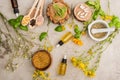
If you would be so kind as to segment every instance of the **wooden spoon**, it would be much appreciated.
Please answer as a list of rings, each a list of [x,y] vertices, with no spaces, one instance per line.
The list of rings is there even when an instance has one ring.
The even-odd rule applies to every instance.
[[[36,20],[36,18],[39,12],[39,10],[42,0],[39,0],[36,11],[34,16],[30,21],[29,27],[32,29],[35,28]]]
[[[31,14],[38,2],[38,0],[35,0],[31,9],[30,8],[30,13],[29,11],[28,15],[24,16],[21,23],[24,27],[25,26],[28,24],[30,20],[30,16]]]
[[[42,0],[40,11],[40,13],[38,17],[36,19],[36,25],[39,26],[43,24],[44,20],[44,18],[42,14],[44,3],[46,1]]]

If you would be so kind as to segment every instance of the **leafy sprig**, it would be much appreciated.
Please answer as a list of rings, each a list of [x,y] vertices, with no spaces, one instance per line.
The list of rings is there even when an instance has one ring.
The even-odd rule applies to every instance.
[[[113,26],[117,28],[118,30],[120,27],[120,21],[119,17],[115,16],[113,16],[112,19],[109,24],[110,27],[114,27]]]
[[[105,16],[105,13],[102,9],[100,4],[100,0],[95,0],[97,1],[87,1],[86,4],[94,9],[94,10],[93,14],[92,19],[96,20],[100,14],[100,16]]]
[[[27,26],[23,26],[21,23],[22,19],[23,19],[23,15],[18,16],[16,19],[11,19],[8,21],[11,26],[16,29],[19,28],[22,30],[27,31],[28,31],[28,27]]]
[[[75,35],[73,36],[77,39],[79,39],[81,35],[81,32],[78,25],[75,25],[74,28]]]

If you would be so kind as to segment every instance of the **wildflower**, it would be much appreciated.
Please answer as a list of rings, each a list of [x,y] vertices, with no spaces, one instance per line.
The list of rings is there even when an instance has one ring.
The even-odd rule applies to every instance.
[[[72,57],[71,60],[73,62],[77,62],[77,59],[74,57]]]
[[[49,46],[51,47],[47,47],[48,52],[51,52],[53,48],[53,46]]]
[[[83,45],[83,42],[81,40],[74,38],[73,37],[73,42],[78,45],[81,46]]]
[[[74,66],[77,66],[77,59],[74,57],[73,58],[72,56],[71,61]]]
[[[42,80],[40,79],[45,80],[50,80],[48,74],[48,73],[38,70],[35,70],[33,74],[33,76],[34,80]]]
[[[102,17],[102,19],[107,21],[108,20],[112,20],[113,16],[108,15],[104,15],[106,16]]]
[[[80,68],[84,71],[86,67],[86,65],[84,63],[80,62],[79,64],[79,68]]]
[[[91,77],[91,78],[95,77],[95,71],[89,70],[84,72],[86,76]]]

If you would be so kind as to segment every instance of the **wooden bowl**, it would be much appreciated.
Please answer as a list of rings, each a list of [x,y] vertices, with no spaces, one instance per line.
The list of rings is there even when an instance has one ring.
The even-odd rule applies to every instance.
[[[80,3],[76,5],[74,9],[74,15],[77,20],[82,21],[89,21],[92,16],[92,10],[88,7],[90,6],[88,6],[84,3]]]
[[[49,68],[49,66],[50,66],[52,61],[51,56],[49,52],[45,50],[41,50],[36,52],[35,53],[32,57],[32,63],[35,68],[41,70],[47,70],[45,69]]]

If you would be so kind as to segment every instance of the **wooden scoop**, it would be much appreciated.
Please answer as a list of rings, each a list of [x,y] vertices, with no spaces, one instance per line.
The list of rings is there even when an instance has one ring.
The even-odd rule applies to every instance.
[[[36,25],[39,26],[43,24],[44,20],[44,18],[42,14],[44,3],[46,1],[42,0],[40,11],[40,13],[38,17],[36,19]]]
[[[32,12],[36,6],[39,0],[35,0],[31,9],[30,8],[30,13],[29,11],[28,15],[24,16],[21,23],[24,27],[25,26],[29,23],[30,19],[30,16]]]
[[[35,28],[36,22],[36,18],[39,12],[39,10],[42,0],[39,0],[36,11],[34,16],[30,21],[29,27],[32,29]]]

